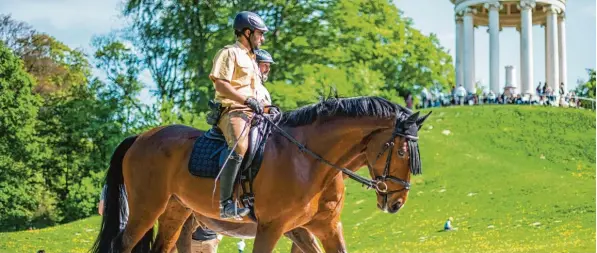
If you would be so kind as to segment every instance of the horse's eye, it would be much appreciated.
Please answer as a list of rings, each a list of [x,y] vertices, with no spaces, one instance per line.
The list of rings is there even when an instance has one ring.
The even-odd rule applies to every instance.
[[[403,158],[405,155],[405,153],[403,149],[398,149],[398,152],[397,152],[399,156],[399,157]]]
[[[398,148],[397,153],[399,157],[403,158],[405,156],[407,148],[408,148],[407,143],[408,142],[404,142],[402,146]]]

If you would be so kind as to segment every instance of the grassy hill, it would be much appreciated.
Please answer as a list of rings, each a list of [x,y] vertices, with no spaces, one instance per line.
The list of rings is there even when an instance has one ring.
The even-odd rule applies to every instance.
[[[506,106],[486,106],[436,109],[421,131],[421,148],[424,174],[414,178],[409,200],[404,208],[395,215],[385,214],[375,208],[374,192],[365,190],[352,181],[348,181],[346,204],[342,218],[349,252],[595,252],[595,224],[595,112],[568,109]],[[0,233],[0,252],[33,252],[44,247],[48,253],[61,252],[84,252],[95,238],[99,216],[52,228],[14,233]],[[235,239],[224,238],[219,252],[236,252]],[[450,232],[440,232],[445,221],[450,216],[454,218],[453,224],[458,230]],[[284,238],[278,245],[279,252],[287,252],[291,243]],[[248,253],[252,241],[248,241]]]

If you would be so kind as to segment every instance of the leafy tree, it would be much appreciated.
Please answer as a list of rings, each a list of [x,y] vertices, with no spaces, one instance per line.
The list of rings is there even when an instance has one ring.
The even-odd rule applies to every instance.
[[[36,166],[39,159],[40,148],[35,129],[37,122],[38,107],[41,101],[39,97],[31,92],[36,81],[24,70],[22,61],[11,52],[4,44],[0,42],[0,185],[0,229],[5,230],[21,229],[31,224],[34,219],[39,208],[43,205],[42,201],[44,188],[42,175]],[[53,209],[50,205],[47,209]]]
[[[50,35],[37,33],[22,23],[6,18],[0,24],[0,31],[11,31],[21,29],[26,31],[6,33],[2,40],[12,41],[12,50],[24,63],[25,70],[31,74],[36,81],[32,91],[42,97],[37,115],[36,136],[39,141],[38,163],[35,165],[43,176],[44,187],[48,189],[44,194],[45,201],[56,207],[45,218],[47,223],[69,221],[92,214],[99,192],[101,175],[99,173],[105,170],[112,150],[116,143],[123,135],[123,125],[129,121],[125,118],[114,117],[119,110],[118,104],[110,103],[110,99],[121,96],[106,88],[105,84],[91,77],[90,65],[86,57],[81,51],[70,48]]]
[[[596,97],[596,73],[595,69],[587,69],[588,79],[587,81],[581,80],[579,80],[577,88],[575,93],[579,96],[581,96],[595,99]]]

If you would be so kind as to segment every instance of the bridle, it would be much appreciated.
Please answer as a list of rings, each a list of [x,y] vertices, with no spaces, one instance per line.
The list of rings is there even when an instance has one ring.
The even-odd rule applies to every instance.
[[[393,153],[392,150],[395,145],[395,139],[400,135],[393,134],[390,140],[385,143],[381,151],[377,154],[376,158],[373,163],[374,164],[384,153],[388,152],[385,165],[383,174],[380,176],[374,176],[376,184],[376,190],[381,194],[387,195],[404,191],[410,189],[410,183],[405,180],[390,175],[390,167]],[[400,189],[392,191],[387,191],[388,187],[386,183],[387,181],[391,181],[402,185],[404,187]],[[373,167],[369,162],[367,165],[370,171],[373,173]],[[399,152],[402,152],[401,148],[400,148]]]
[[[397,124],[399,124],[397,119],[396,127],[389,140],[384,145],[381,151],[377,155],[373,163],[374,164],[378,161],[381,156],[388,152],[384,168],[384,173],[380,176],[375,176],[372,164],[368,162],[367,164],[369,171],[373,174],[374,178],[376,192],[383,197],[383,203],[382,208],[386,209],[388,201],[388,195],[410,190],[411,184],[405,180],[391,175],[390,172],[390,167],[393,154],[392,150],[395,145],[396,138],[403,137],[405,143],[412,142],[416,142],[419,138],[415,135],[409,135],[408,131],[410,127],[405,131]],[[404,186],[400,189],[391,191],[388,191],[387,181],[391,181]],[[404,155],[401,145],[398,148],[398,154],[403,157]],[[414,172],[414,168],[411,167],[411,172]]]

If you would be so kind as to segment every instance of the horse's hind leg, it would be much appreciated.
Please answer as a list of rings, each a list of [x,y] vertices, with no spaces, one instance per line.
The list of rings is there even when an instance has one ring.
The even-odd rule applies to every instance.
[[[129,219],[125,229],[123,233],[122,244],[122,253],[130,253],[138,242],[151,230],[151,231],[162,210],[158,210],[146,211],[141,214],[136,213],[131,211],[131,215],[129,215]],[[152,234],[147,236],[153,236]]]
[[[122,241],[122,253],[130,253],[136,245],[140,242],[143,237],[144,240],[139,244],[143,245],[143,249],[146,249],[150,247],[153,240],[153,233],[147,233],[153,230],[153,226],[163,212],[168,202],[169,196],[161,192],[160,193],[147,191],[143,191],[139,188],[131,187],[127,189],[134,189],[138,192],[131,191],[128,195],[128,201],[130,212]]]
[[[154,246],[152,248],[152,252],[168,253],[174,247],[182,229],[184,223],[190,215],[192,211],[181,204],[179,200],[174,197],[171,197],[163,214],[159,218],[159,225],[158,232]]]

